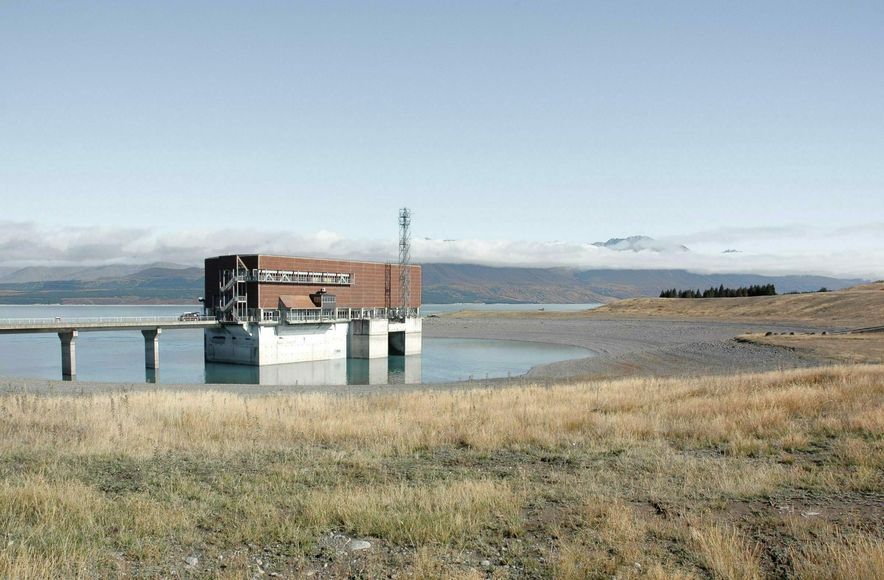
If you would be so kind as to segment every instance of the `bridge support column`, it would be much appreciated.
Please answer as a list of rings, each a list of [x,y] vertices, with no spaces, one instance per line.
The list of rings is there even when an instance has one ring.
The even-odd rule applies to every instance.
[[[71,330],[58,333],[61,343],[62,371],[62,375],[63,379],[70,379],[76,376],[76,339],[78,335],[78,330]]]
[[[386,319],[369,319],[367,320],[354,320],[349,323],[348,336],[348,358],[359,359],[383,358],[388,356],[388,330],[389,324]]]
[[[145,359],[146,369],[159,369],[159,356],[158,339],[162,329],[156,328],[158,329],[143,330],[141,331],[145,340]]]

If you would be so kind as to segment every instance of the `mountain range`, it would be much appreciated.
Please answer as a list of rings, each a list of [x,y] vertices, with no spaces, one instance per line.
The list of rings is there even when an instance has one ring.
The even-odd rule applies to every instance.
[[[424,264],[422,278],[423,302],[428,303],[486,302],[541,303],[577,303],[606,302],[616,299],[658,295],[663,288],[704,289],[714,286],[736,287],[757,284],[774,284],[780,293],[814,291],[821,288],[838,289],[860,284],[863,280],[804,275],[782,276],[768,276],[748,274],[699,274],[681,270],[626,270],[604,269],[583,270],[563,268],[498,268],[476,265],[448,264]]]
[[[578,303],[607,302],[615,299],[658,295],[663,288],[703,289],[713,286],[733,287],[773,283],[780,293],[814,291],[822,287],[838,289],[859,284],[865,280],[804,275],[784,276],[767,276],[748,274],[699,274],[681,270],[637,270],[499,267],[465,264],[423,263],[422,274],[423,303],[493,302],[514,303]],[[122,265],[72,268],[68,267],[33,267],[0,272],[0,303],[85,303],[100,304],[143,303],[195,303],[203,293],[203,269],[177,264],[158,263],[147,265]]]
[[[120,266],[82,267],[73,272],[67,267],[45,267],[21,269],[0,276],[0,303],[30,304],[79,303],[96,304],[196,303],[203,292],[203,268],[158,263],[145,266]]]

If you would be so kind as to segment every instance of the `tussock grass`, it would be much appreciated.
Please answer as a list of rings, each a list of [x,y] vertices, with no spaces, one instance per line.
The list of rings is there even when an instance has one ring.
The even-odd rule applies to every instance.
[[[732,527],[713,524],[694,525],[691,531],[691,538],[706,568],[711,571],[714,577],[730,580],[753,580],[761,578],[760,563],[759,557],[760,547],[749,543],[740,531]]]
[[[306,519],[312,524],[324,528],[338,528],[353,533],[385,538],[400,544],[420,546],[436,543],[441,543],[458,548],[464,547],[485,528],[500,524],[506,533],[515,534],[519,531],[522,503],[507,484],[484,480],[468,480],[451,482],[416,488],[401,484],[381,487],[341,488],[311,492],[305,500]]]
[[[294,577],[316,569],[332,575],[374,576],[393,566],[416,577],[480,577],[490,572],[535,577],[688,577],[753,578],[786,572],[801,577],[839,577],[851,564],[874,575],[882,572],[881,515],[884,455],[884,366],[862,366],[687,379],[634,379],[578,384],[354,396],[312,394],[249,396],[213,392],[189,393],[161,391],[74,396],[0,395],[0,535],[0,577],[24,577],[200,574],[241,576],[269,570]],[[372,550],[351,554],[335,543],[336,534],[371,539]],[[183,561],[193,553],[201,563],[192,570]]]
[[[440,447],[464,447],[481,450],[532,448],[553,449],[575,445],[632,444],[663,440],[680,448],[717,447],[735,456],[766,454],[795,446],[796,433],[808,438],[833,433],[853,435],[858,444],[884,429],[884,411],[879,404],[882,388],[879,366],[864,371],[848,368],[691,379],[630,379],[552,387],[531,386],[506,389],[476,389],[458,392],[413,392],[377,396],[279,395],[247,397],[234,394],[152,391],[64,398],[22,394],[0,396],[0,450],[61,450],[74,454],[113,453],[123,449],[128,456],[145,457],[158,453],[182,451],[221,454],[261,451],[280,451],[307,444],[397,456]]]
[[[873,540],[865,536],[843,536],[836,533],[830,535],[821,541],[810,542],[794,550],[792,556],[795,562],[795,573],[798,578],[809,579],[828,578],[842,580],[852,580],[858,578],[884,578],[884,544],[879,540]]]

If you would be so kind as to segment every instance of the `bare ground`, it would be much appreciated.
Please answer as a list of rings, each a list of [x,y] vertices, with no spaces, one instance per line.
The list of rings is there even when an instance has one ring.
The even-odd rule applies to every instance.
[[[767,332],[763,334],[749,334],[740,336],[739,340],[759,345],[770,345],[803,353],[808,353],[842,363],[862,363],[879,364],[884,361],[884,332],[863,332],[836,334],[822,334],[818,332],[802,333],[773,333]]]
[[[780,323],[742,323],[711,321],[683,321],[648,319],[563,318],[547,319],[503,317],[491,318],[442,317],[425,320],[424,335],[428,337],[463,337],[497,339],[513,339],[578,346],[591,350],[595,354],[587,358],[558,362],[533,368],[527,375],[533,379],[608,378],[630,376],[692,376],[800,368],[830,364],[831,360],[806,352],[770,345],[754,344],[735,340],[736,336],[749,333],[820,331],[819,327],[797,326]]]

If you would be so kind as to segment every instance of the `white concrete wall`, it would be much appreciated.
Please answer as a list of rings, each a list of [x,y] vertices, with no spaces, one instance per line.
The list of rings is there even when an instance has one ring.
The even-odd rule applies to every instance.
[[[420,354],[422,349],[422,321],[418,319],[408,319],[404,322],[389,322],[385,320],[358,320],[348,323],[256,325],[225,325],[220,328],[205,329],[205,360],[211,362],[242,364],[259,366],[351,358],[371,359],[388,357],[391,338],[399,344],[404,337],[404,355]],[[390,332],[400,333],[392,337]]]
[[[387,320],[355,320],[350,322],[350,327],[348,339],[348,356],[351,358],[364,359],[388,357],[388,336],[389,324]]]
[[[258,342],[257,337],[241,326],[237,325],[226,325],[216,329],[206,329],[204,335],[205,349],[205,361],[214,362],[254,365],[259,365]]]
[[[259,365],[268,365],[336,359],[345,359],[347,355],[347,323],[332,323],[330,324],[309,324],[268,326],[260,327],[259,336]]]
[[[205,361],[216,362],[253,365],[270,365],[336,359],[345,359],[347,354],[347,323],[340,324],[280,325],[276,326],[240,325],[226,325],[218,329],[205,329]]]
[[[403,354],[407,356],[420,354],[422,351],[422,319],[418,318],[409,318],[402,322],[395,322],[389,324],[390,342],[393,351]],[[404,348],[401,342],[404,340]]]

